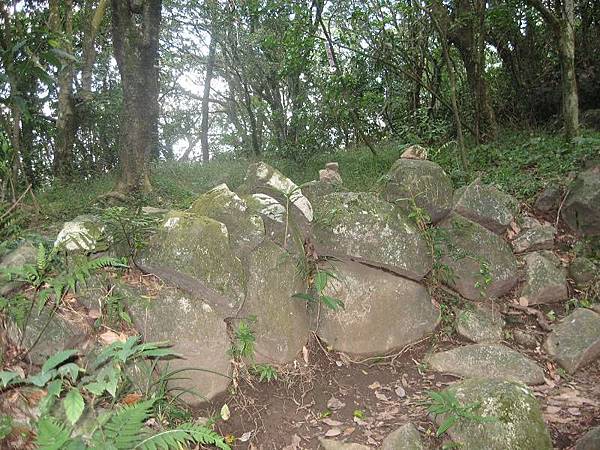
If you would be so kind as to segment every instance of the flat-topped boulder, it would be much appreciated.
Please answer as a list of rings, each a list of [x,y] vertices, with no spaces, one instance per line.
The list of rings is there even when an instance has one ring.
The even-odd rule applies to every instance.
[[[500,342],[503,338],[503,329],[505,322],[500,312],[482,305],[478,305],[470,308],[465,308],[457,312],[456,328],[458,334],[476,343],[491,342]]]
[[[571,185],[561,212],[562,217],[571,229],[580,234],[587,236],[600,236],[600,165],[595,165],[589,169],[579,173]]]
[[[230,358],[228,351],[231,346],[228,336],[225,315],[218,312],[200,298],[194,298],[174,288],[164,287],[155,298],[141,297],[142,293],[129,290],[123,291],[131,317],[136,328],[147,342],[166,341],[172,344],[172,350],[182,357],[168,361],[169,370],[192,369],[179,374],[169,381],[169,387],[189,390],[194,393],[184,393],[182,399],[188,403],[194,405],[213,398],[226,390],[230,383]]]
[[[490,185],[483,184],[479,178],[469,185],[457,191],[455,197],[454,211],[459,214],[483,226],[496,234],[500,234],[504,232],[513,220],[518,207],[517,201],[511,196]]]
[[[483,419],[477,420],[458,420],[447,432],[452,441],[456,443],[464,450],[552,450],[553,446],[549,432],[545,424],[539,404],[532,391],[520,383],[514,382],[479,378],[467,380],[455,384],[448,388],[454,395],[461,405],[477,405],[471,413]],[[440,415],[436,421],[440,424],[446,419],[446,415]]]
[[[567,372],[572,374],[582,367],[592,362],[600,357],[600,314],[590,309],[578,308],[566,317],[558,324],[553,327],[553,331],[548,336],[545,343],[545,348],[549,355],[561,365]]]
[[[397,160],[387,174],[383,194],[384,199],[409,212],[413,211],[415,206],[424,210],[430,218],[432,222],[436,223],[447,215],[452,207],[453,186],[449,177],[438,164],[424,159],[415,159],[403,157]]]
[[[428,245],[419,231],[405,213],[391,204],[370,193],[346,193],[331,193],[315,202],[315,224],[314,228],[315,242],[319,255],[349,258],[387,269],[406,277],[419,281],[430,271],[432,264],[432,256]]]
[[[228,229],[225,224],[204,216],[197,216],[188,212],[171,211],[145,247],[139,253],[136,262],[142,270],[153,273],[177,286],[184,283],[198,283],[219,296],[223,297],[233,304],[241,302],[245,294],[245,274],[241,263],[231,248]],[[192,289],[198,290],[199,286]]]
[[[510,247],[502,238],[478,224],[456,214],[453,214],[439,224],[440,232],[440,240],[444,256],[441,259],[441,263],[450,270],[449,278],[444,280],[445,284],[454,289],[464,297],[471,300],[481,300],[501,296],[510,292],[518,282],[517,262]]]
[[[551,250],[554,246],[554,239],[556,232],[555,227],[546,222],[542,223],[535,219],[528,217],[524,224],[522,231],[519,233],[511,243],[515,253],[522,253],[543,250]]]
[[[472,344],[433,354],[427,360],[429,367],[439,372],[449,373],[463,378],[484,377],[494,379],[512,380],[527,384],[540,384],[544,382],[544,370],[534,362],[520,353],[501,344]]]
[[[233,250],[241,255],[245,255],[259,245],[265,237],[265,228],[262,217],[256,213],[252,213],[245,201],[236,194],[230,190],[226,184],[221,184],[200,196],[192,205],[190,209],[195,215],[209,217],[218,221],[226,225]]]
[[[297,272],[294,258],[280,247],[272,242],[266,241],[250,254],[249,265],[248,293],[239,317],[255,317],[256,321],[251,324],[256,339],[255,350],[257,362],[283,363],[293,361],[307,341],[309,333],[309,319],[305,301],[291,297],[296,293],[301,292],[304,286]]]
[[[439,313],[431,303],[431,299],[426,289],[416,282],[354,262],[335,262],[331,270],[337,279],[330,278],[323,294],[342,300],[345,308],[332,311],[322,307],[317,335],[335,350],[355,354],[383,354],[416,341],[434,330],[439,320]]]
[[[521,293],[521,297],[527,300],[528,304],[554,303],[568,299],[568,292],[566,276],[566,269],[562,266],[560,261],[554,253],[547,251],[541,251],[528,254],[524,257],[526,265],[526,280]]]

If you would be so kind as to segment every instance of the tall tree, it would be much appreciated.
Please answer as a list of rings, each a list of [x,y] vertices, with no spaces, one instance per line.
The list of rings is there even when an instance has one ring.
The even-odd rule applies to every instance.
[[[112,0],[112,30],[114,54],[120,73],[123,91],[123,106],[120,130],[121,137],[120,146],[120,155],[121,173],[115,189],[118,194],[141,190],[147,192],[151,190],[148,162],[150,154],[155,153],[158,147],[159,85],[159,37],[162,7],[162,0]]]

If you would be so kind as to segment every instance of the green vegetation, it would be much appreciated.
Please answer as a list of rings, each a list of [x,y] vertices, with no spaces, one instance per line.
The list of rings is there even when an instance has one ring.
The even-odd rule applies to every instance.
[[[428,399],[426,403],[429,413],[435,417],[442,416],[442,421],[436,431],[436,436],[440,436],[446,433],[452,427],[461,421],[469,420],[482,423],[492,421],[497,419],[490,417],[483,417],[476,414],[477,410],[481,407],[479,403],[469,403],[464,405],[457,399],[455,394],[449,390],[437,392],[431,391],[426,392]]]

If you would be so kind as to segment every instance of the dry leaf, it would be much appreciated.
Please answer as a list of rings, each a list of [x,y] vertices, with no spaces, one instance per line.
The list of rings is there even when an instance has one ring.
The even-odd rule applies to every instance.
[[[405,397],[406,396],[406,392],[404,388],[402,386],[398,386],[395,390],[396,395],[401,398]]]
[[[386,395],[380,392],[375,392],[375,395],[377,399],[384,401],[388,401],[388,399]]]
[[[220,413],[222,420],[227,421],[230,417],[231,415],[230,410],[227,404],[224,404],[221,409]]]
[[[342,422],[334,420],[329,418],[326,418],[322,420],[322,422],[332,427],[336,427],[342,425]]]
[[[238,440],[242,442],[247,442],[252,436],[253,431],[250,431],[246,432],[239,437]]]
[[[325,433],[325,437],[333,437],[338,436],[343,432],[338,428],[332,428]]]
[[[347,427],[343,432],[343,436],[345,436],[345,437],[350,435],[355,431],[355,427]]]
[[[124,342],[126,341],[126,337],[124,334],[120,333],[119,334],[109,330],[99,335],[99,338],[101,342],[105,345],[109,345],[113,343],[118,341],[120,342]]]
[[[101,317],[101,312],[100,310],[96,308],[93,308],[89,310],[88,315],[91,319],[97,319]]]
[[[529,303],[528,299],[525,297],[520,297],[519,300],[519,305],[523,307],[528,307]]]
[[[304,361],[307,366],[309,363],[309,354],[308,350],[306,346],[303,346],[302,351]]]
[[[138,393],[129,393],[122,399],[121,403],[125,404],[126,405],[131,405],[136,403],[142,398],[142,394]]]
[[[373,390],[381,388],[381,384],[377,381],[375,381],[375,382],[368,386],[368,388]]]

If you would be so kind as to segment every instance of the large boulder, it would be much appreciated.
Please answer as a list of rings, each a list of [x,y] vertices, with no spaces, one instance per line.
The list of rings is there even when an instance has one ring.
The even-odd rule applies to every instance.
[[[262,218],[257,214],[251,212],[248,208],[247,203],[235,193],[230,190],[226,184],[221,184],[200,196],[192,205],[190,209],[195,215],[209,217],[218,221],[226,225],[233,250],[238,254],[245,255],[258,246],[264,238],[265,234],[265,227]]]
[[[465,308],[459,311],[457,315],[456,328],[458,334],[476,343],[491,342],[500,342],[503,338],[503,329],[505,322],[499,311],[495,311],[490,308],[481,305],[476,307]]]
[[[345,193],[328,194],[315,203],[315,223],[314,232],[318,254],[343,258],[349,258],[387,269],[406,277],[416,280],[422,279],[431,269],[432,256],[425,240],[417,228],[403,212],[389,203],[369,193]]]
[[[436,223],[447,215],[452,207],[453,186],[449,177],[440,166],[433,162],[426,160],[401,158],[395,162],[387,175],[383,193],[384,199],[410,212],[416,207],[423,209],[429,216],[432,222]]]
[[[93,215],[80,215],[70,221],[65,222],[55,241],[54,246],[62,248],[69,252],[86,253],[90,253],[107,250],[109,242],[108,238],[105,234],[105,226],[99,218]]]
[[[572,374],[580,368],[590,363],[600,357],[600,314],[588,309],[578,308],[556,325],[553,330],[548,336],[545,343],[545,348],[552,358],[556,360],[567,372]]]
[[[561,264],[560,260],[554,253],[547,251],[541,251],[528,254],[524,257],[527,266],[526,273],[526,280],[521,293],[521,297],[527,300],[528,304],[552,303],[562,301],[568,299],[568,292],[566,276],[566,270]]]
[[[14,250],[4,256],[0,260],[0,296],[5,296],[22,286],[24,282],[14,281],[8,281],[8,276],[1,273],[4,271],[10,269],[15,269],[27,265],[36,264],[37,256],[37,249],[32,245],[26,242],[21,244]]]
[[[391,433],[385,438],[379,450],[424,450],[420,435],[418,431],[412,423],[407,423],[402,426]]]
[[[308,340],[309,330],[309,321],[306,302],[291,296],[303,290],[303,282],[299,277],[293,257],[280,247],[272,242],[265,241],[249,257],[249,268],[248,293],[241,312],[242,317],[256,316],[256,322],[251,325],[256,338],[255,349],[257,362],[283,363],[292,361]]]
[[[557,184],[551,184],[542,190],[535,201],[534,208],[538,213],[545,214],[555,211],[559,208],[562,194],[562,188]]]
[[[478,224],[454,213],[439,224],[439,239],[444,255],[440,261],[450,272],[445,282],[450,287],[456,290],[464,297],[471,300],[477,300],[502,296],[511,291],[518,281],[517,268],[517,262],[509,245],[500,237]]]
[[[164,287],[155,298],[141,297],[140,292],[121,290],[126,300],[134,324],[146,342],[167,341],[173,345],[172,350],[182,357],[168,361],[168,370],[190,369],[179,374],[169,381],[169,387],[192,391],[183,395],[182,399],[191,404],[198,404],[211,399],[226,390],[230,382],[230,358],[228,351],[231,345],[228,336],[224,315],[216,311],[200,298],[187,295],[176,289]]]
[[[145,271],[154,273],[178,286],[177,277],[179,273],[182,278],[188,277],[199,282],[207,288],[228,299],[230,303],[240,303],[245,296],[245,276],[242,264],[231,249],[228,229],[224,224],[208,217],[198,216],[185,212],[172,211],[146,246],[138,255],[137,264]]]
[[[355,354],[383,354],[416,341],[434,330],[439,320],[439,313],[432,304],[427,290],[416,282],[353,262],[336,262],[332,269],[337,279],[330,278],[323,294],[342,300],[345,308],[334,311],[322,308],[318,331],[319,336],[333,348],[340,351]]]
[[[540,407],[533,393],[525,386],[517,382],[486,379],[470,379],[453,385],[448,389],[462,405],[476,405],[472,413],[482,419],[459,419],[456,424],[448,430],[448,436],[464,450],[553,450],[552,441],[544,422]],[[447,418],[443,415],[438,417],[440,423]]]
[[[454,208],[455,212],[483,226],[496,234],[500,234],[504,232],[513,220],[518,208],[517,201],[511,196],[490,185],[484,184],[478,179],[461,190],[457,191]]]
[[[600,165],[596,165],[587,170],[580,172],[571,185],[562,209],[562,217],[571,229],[576,232],[586,236],[600,236]]]
[[[430,356],[427,361],[430,368],[439,372],[450,373],[464,378],[483,377],[495,379],[503,379],[516,381],[527,384],[540,384],[544,382],[544,370],[534,362],[520,353],[501,344],[472,344],[437,353]]]
[[[596,426],[584,434],[576,443],[573,450],[596,450],[600,449],[600,426]]]

